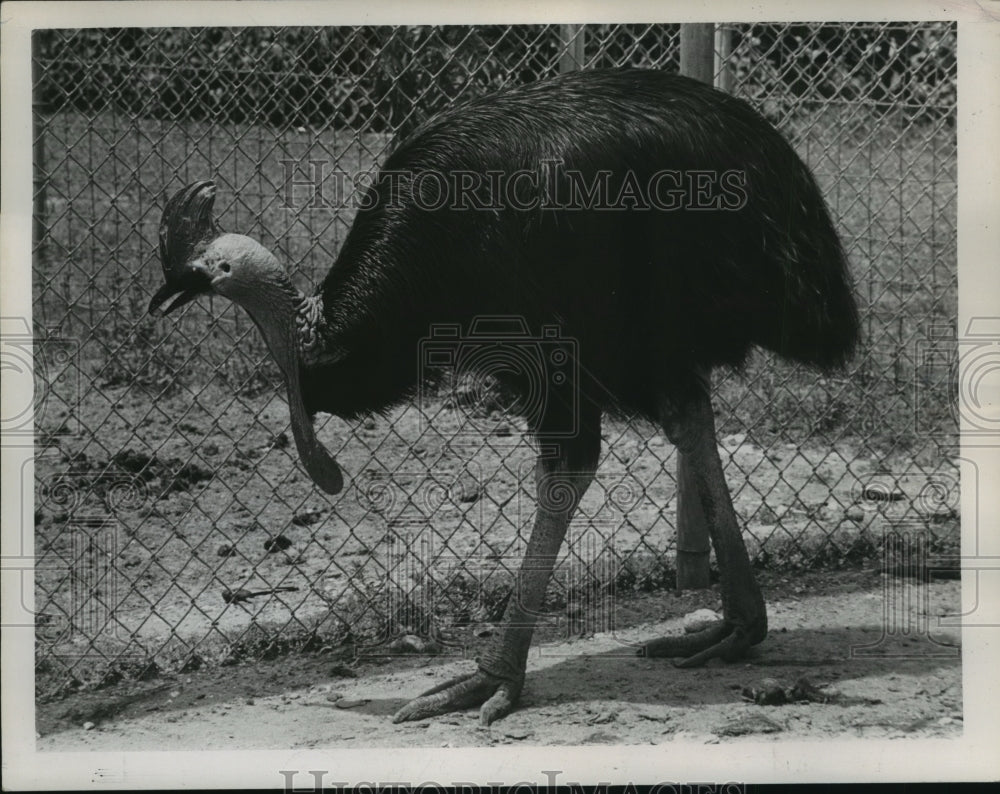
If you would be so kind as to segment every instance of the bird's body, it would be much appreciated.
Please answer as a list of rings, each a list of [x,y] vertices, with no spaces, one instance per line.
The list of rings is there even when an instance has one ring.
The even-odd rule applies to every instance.
[[[698,366],[741,365],[755,344],[823,369],[841,364],[857,336],[857,318],[840,243],[811,174],[785,140],[746,103],[691,80],[659,71],[616,70],[575,73],[482,98],[434,117],[394,151],[363,202],[337,260],[317,293],[340,358],[334,363],[307,367],[302,377],[307,407],[349,417],[405,400],[424,374],[412,341],[426,337],[434,325],[454,323],[467,331],[481,315],[522,317],[528,336],[539,338],[544,327],[557,326],[579,349],[583,394],[603,408],[656,417],[659,395],[685,388],[677,374]],[[439,210],[435,206],[442,181],[450,201]],[[506,385],[516,391],[525,387],[513,377]],[[467,174],[465,195],[455,174]],[[392,334],[379,332],[390,317]]]
[[[552,455],[539,456],[536,467],[538,510],[502,632],[472,673],[438,687],[406,705],[394,719],[414,719],[479,704],[486,724],[513,709],[521,688],[533,626],[570,518],[597,470],[602,412],[638,414],[657,422],[678,449],[685,480],[706,519],[721,574],[724,621],[697,634],[649,642],[642,651],[650,656],[685,656],[692,665],[714,656],[735,659],[766,636],[766,611],[749,562],[718,455],[706,374],[714,365],[741,365],[754,345],[826,370],[847,360],[858,338],[858,316],[840,243],[813,176],[780,134],[749,105],[687,78],[635,69],[573,73],[476,100],[426,122],[393,152],[364,199],[337,259],[315,296],[298,295],[275,256],[248,237],[220,234],[210,215],[214,191],[209,182],[193,185],[170,199],[161,226],[161,255],[168,284],[153,298],[152,309],[178,293],[172,308],[209,289],[230,298],[251,313],[287,380],[292,427],[302,462],[318,486],[333,494],[344,486],[340,469],[315,438],[311,417],[321,411],[349,417],[386,408],[411,396],[422,380],[442,370],[424,367],[428,340],[465,371],[487,372],[519,396],[530,429]],[[507,320],[515,332],[483,334],[484,318]]]

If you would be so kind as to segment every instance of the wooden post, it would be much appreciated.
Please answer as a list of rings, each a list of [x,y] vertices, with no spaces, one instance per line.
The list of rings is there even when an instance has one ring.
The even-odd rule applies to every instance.
[[[563,73],[578,70],[583,68],[585,57],[585,33],[583,25],[564,24],[560,26],[560,38],[563,50],[559,60],[559,72]]]
[[[697,485],[694,479],[689,460],[682,452],[678,451],[677,484],[677,589],[702,589],[710,586],[710,540],[709,529],[696,491]],[[707,392],[711,389],[710,370],[699,370],[698,376]]]
[[[678,589],[702,589],[710,586],[710,548],[707,524],[695,491],[696,487],[691,475],[690,466],[683,453],[678,452],[677,478],[678,482],[677,505],[677,576],[676,585]]]
[[[683,453],[678,452],[677,484],[677,589],[701,589],[710,586],[709,566],[710,552],[710,541],[707,523],[695,492],[695,485],[689,463]],[[681,32],[680,70],[682,74],[712,84],[714,80],[715,52],[715,27],[713,23],[682,24]],[[705,381],[705,388],[710,390],[710,372],[704,371],[697,374]]]
[[[714,23],[691,23],[681,25],[680,42],[680,73],[713,85],[714,79],[714,50],[715,28]]]

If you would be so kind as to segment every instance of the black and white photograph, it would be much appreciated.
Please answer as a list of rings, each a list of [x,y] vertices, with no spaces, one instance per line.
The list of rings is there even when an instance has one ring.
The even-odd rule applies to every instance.
[[[741,792],[757,782],[996,780],[996,699],[1000,405],[999,197],[1000,7],[879,2],[849,7],[761,4],[574,6],[124,2],[3,5],[2,329],[4,785],[10,789],[263,786],[292,791],[342,787],[653,784]]]

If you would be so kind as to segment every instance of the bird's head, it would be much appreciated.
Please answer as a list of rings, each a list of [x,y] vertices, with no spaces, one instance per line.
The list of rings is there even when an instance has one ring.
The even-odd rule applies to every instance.
[[[301,396],[299,347],[295,314],[302,297],[293,286],[287,273],[272,252],[253,239],[242,235],[223,233],[212,216],[215,188],[212,182],[198,182],[180,190],[167,201],[159,228],[159,251],[166,282],[150,301],[149,312],[155,314],[168,299],[175,298],[162,313],[166,314],[202,294],[214,293],[226,297],[246,310],[261,331],[269,348],[285,377],[293,432],[302,462],[316,484],[329,493],[337,493],[344,487],[342,474],[336,462],[318,442]]]

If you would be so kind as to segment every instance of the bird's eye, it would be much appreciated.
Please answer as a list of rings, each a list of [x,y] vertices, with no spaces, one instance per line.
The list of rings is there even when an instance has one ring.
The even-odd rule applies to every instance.
[[[225,273],[229,273],[231,269],[231,267],[229,263],[228,262],[224,262],[220,264],[220,269]]]

